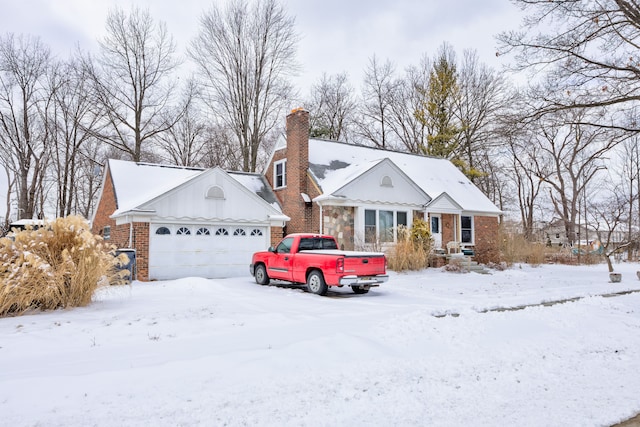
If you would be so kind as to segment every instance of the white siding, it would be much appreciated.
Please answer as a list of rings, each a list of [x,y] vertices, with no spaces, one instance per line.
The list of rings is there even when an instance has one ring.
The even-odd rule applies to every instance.
[[[430,199],[402,173],[388,161],[383,161],[348,184],[333,195],[343,196],[350,200],[370,203],[374,204],[407,205],[418,208],[427,203]],[[392,186],[388,186],[385,177],[390,179]]]

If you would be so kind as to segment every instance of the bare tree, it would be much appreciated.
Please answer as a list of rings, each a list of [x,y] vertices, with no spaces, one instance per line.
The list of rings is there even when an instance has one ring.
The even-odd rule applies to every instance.
[[[540,178],[538,169],[545,170],[548,165],[541,165],[540,145],[535,144],[531,144],[531,140],[536,138],[535,136],[525,131],[519,131],[513,122],[504,126],[516,130],[502,135],[509,141],[510,157],[510,177],[513,181],[515,185],[517,196],[517,202],[520,213],[520,218],[524,233],[524,237],[528,240],[532,239],[534,231],[535,215],[536,207],[539,205],[544,181]]]
[[[613,272],[614,270],[611,260],[611,256],[630,245],[631,241],[626,238],[626,234],[618,231],[623,226],[626,221],[626,216],[628,209],[628,201],[623,193],[614,188],[606,199],[593,204],[590,208],[592,218],[591,222],[595,226],[598,237],[603,246],[603,255],[607,263],[609,272]],[[624,235],[623,239],[618,238]]]
[[[172,164],[184,166],[195,166],[200,165],[205,148],[207,125],[202,113],[202,106],[196,103],[192,96],[196,93],[195,82],[191,81],[187,89],[183,95],[183,99],[180,106],[181,112],[177,113],[171,110],[167,112],[171,117],[180,116],[180,118],[173,127],[166,132],[158,136],[158,145],[163,161],[167,161]]]
[[[539,92],[539,101],[536,110],[537,114],[562,110],[609,107],[611,114],[635,106],[640,98],[640,64],[637,55],[640,32],[640,6],[637,1],[617,0],[585,1],[565,0],[514,0],[529,14],[524,21],[522,30],[502,33],[499,37],[502,45],[499,54],[515,52],[515,70],[549,73],[554,83],[554,90]],[[592,122],[601,126],[626,126],[598,114],[587,116]],[[635,123],[630,129],[639,130]]]
[[[52,159],[50,172],[56,188],[53,193],[57,195],[56,211],[59,216],[82,213],[77,210],[78,205],[76,200],[82,187],[91,184],[84,181],[85,176],[79,172],[81,163],[85,161],[86,154],[81,147],[88,142],[95,139],[92,135],[98,128],[102,111],[90,95],[91,82],[85,69],[77,61],[71,60],[69,62],[57,64],[50,74],[48,82],[54,101],[49,114],[48,122],[52,136],[51,155]]]
[[[399,83],[394,76],[395,72],[393,64],[388,60],[381,65],[374,55],[370,60],[365,71],[362,93],[362,104],[359,109],[360,119],[356,124],[358,133],[361,138],[372,143],[375,147],[387,148],[392,146],[391,138],[391,124],[390,126],[392,104],[397,97],[393,97],[398,88]]]
[[[531,167],[536,177],[544,182],[556,214],[564,221],[565,231],[570,244],[576,240],[575,226],[578,213],[578,200],[599,172],[606,169],[607,157],[613,148],[624,139],[624,135],[616,134],[606,129],[575,124],[584,120],[585,111],[575,111],[554,115],[554,121],[539,122],[537,128],[532,129],[530,145],[532,150],[526,158],[532,162]]]
[[[628,210],[626,214],[626,230],[627,240],[633,244],[628,247],[628,253],[629,259],[633,259],[633,251],[638,249],[638,245],[640,242],[636,240],[640,227],[640,142],[638,137],[635,135],[622,144],[622,149],[619,158],[620,170],[616,180],[616,187],[620,192],[624,192],[626,200],[626,205]]]
[[[217,166],[227,170],[242,170],[243,156],[238,148],[238,144],[234,137],[234,132],[226,127],[226,124],[213,122],[208,125],[204,131],[204,142],[202,150],[202,157],[200,162],[200,166],[211,168]]]
[[[461,162],[460,167],[471,180],[475,182],[485,173],[479,163],[483,161],[485,168],[494,169],[486,163],[491,160],[490,149],[499,144],[496,138],[496,124],[500,114],[509,103],[507,87],[504,77],[485,65],[479,62],[476,51],[466,50],[463,55],[463,60],[458,73],[458,96],[454,97],[454,113],[458,118],[460,126],[458,158]]]
[[[5,167],[15,178],[15,188],[17,192],[18,218],[34,218],[38,204],[38,196],[42,196],[42,187],[48,160],[50,139],[46,122],[46,113],[51,100],[51,93],[47,91],[45,80],[51,63],[50,50],[37,38],[28,36],[8,34],[0,39],[0,156]]]
[[[419,66],[408,67],[404,78],[397,80],[391,93],[389,125],[395,137],[406,151],[413,153],[422,153],[422,147],[426,145],[427,131],[426,124],[416,114],[423,106],[424,99],[420,89],[428,86],[431,63],[427,56],[423,56]]]
[[[346,72],[329,76],[325,72],[319,81],[312,86],[309,103],[310,119],[310,132],[312,137],[318,137],[334,140],[350,141],[351,128],[354,121],[356,104],[353,88],[350,84]]]
[[[246,171],[255,171],[262,142],[281,120],[282,113],[294,93],[288,79],[296,70],[295,55],[298,37],[294,31],[294,21],[275,0],[257,0],[250,6],[246,0],[234,0],[224,9],[214,4],[201,18],[201,28],[189,51],[191,57],[198,66],[205,93],[205,98],[216,116],[232,129],[239,145],[242,158],[242,168]]]
[[[155,22],[148,12],[134,7],[128,15],[118,7],[109,12],[106,24],[107,35],[100,43],[100,53],[94,60],[86,57],[85,64],[93,80],[95,95],[104,113],[104,128],[93,133],[104,142],[126,153],[133,161],[140,161],[145,153],[146,143],[171,128],[180,117],[180,110],[171,118],[162,113],[173,103],[178,81],[173,74],[178,64],[175,58],[175,45],[164,24]]]

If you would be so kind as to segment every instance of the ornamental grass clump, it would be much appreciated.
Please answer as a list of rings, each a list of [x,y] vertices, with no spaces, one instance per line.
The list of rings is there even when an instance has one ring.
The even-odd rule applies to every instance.
[[[10,237],[0,238],[0,316],[17,315],[31,309],[46,310],[89,305],[96,289],[103,286],[126,283],[127,271],[118,268],[126,263],[126,255],[115,257],[115,248],[102,243],[102,238],[91,233],[88,223],[84,218],[76,216],[54,219],[37,229],[31,228],[16,232]]]
[[[410,230],[403,226],[398,227],[397,245],[389,252],[387,259],[389,269],[395,271],[419,270],[427,267],[430,252],[432,244],[430,233],[426,222],[416,218]]]

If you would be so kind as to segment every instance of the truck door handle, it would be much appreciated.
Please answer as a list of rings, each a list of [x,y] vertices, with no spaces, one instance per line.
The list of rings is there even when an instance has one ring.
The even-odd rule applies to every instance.
[[[285,261],[289,260],[289,257],[285,257],[284,259]]]

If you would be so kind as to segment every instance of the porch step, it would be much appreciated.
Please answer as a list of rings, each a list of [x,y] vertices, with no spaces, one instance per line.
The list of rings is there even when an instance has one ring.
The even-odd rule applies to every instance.
[[[460,254],[456,254],[452,255],[447,255],[447,263],[455,262],[459,263],[464,270],[470,272],[475,272],[481,274],[489,274],[489,270],[482,265],[475,261],[473,261],[471,256]]]

